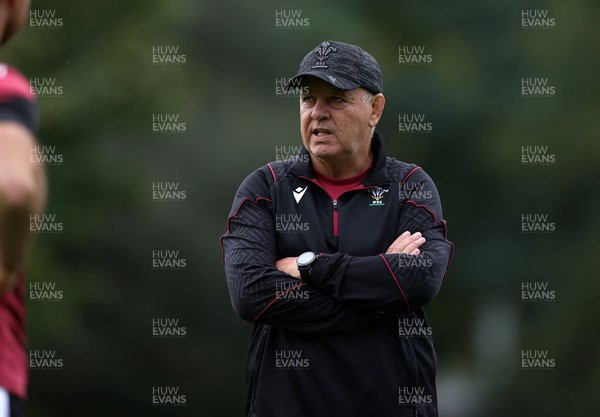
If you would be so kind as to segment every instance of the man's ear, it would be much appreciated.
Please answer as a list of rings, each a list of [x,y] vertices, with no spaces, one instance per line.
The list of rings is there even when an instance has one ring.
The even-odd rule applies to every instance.
[[[377,93],[379,94],[374,95],[371,101],[371,108],[372,112],[369,121],[369,127],[375,127],[382,115],[385,104],[385,96],[381,93]]]

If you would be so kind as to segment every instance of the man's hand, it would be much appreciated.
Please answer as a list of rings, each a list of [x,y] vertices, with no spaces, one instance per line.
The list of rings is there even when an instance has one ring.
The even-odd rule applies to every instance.
[[[274,266],[279,270],[292,276],[295,278],[300,279],[300,273],[297,267],[297,257],[289,257],[278,260]]]
[[[420,232],[412,234],[408,231],[406,231],[397,238],[390,246],[387,250],[386,254],[402,253],[412,255],[418,255],[420,252],[419,247],[425,243],[426,239],[422,236]]]

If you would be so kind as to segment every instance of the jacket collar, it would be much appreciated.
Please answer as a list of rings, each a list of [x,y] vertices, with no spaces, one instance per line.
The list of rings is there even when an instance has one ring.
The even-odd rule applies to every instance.
[[[376,130],[374,132],[371,142],[371,149],[373,156],[372,168],[361,182],[362,185],[369,186],[379,185],[390,181],[386,164],[387,157],[382,137]],[[309,153],[303,146],[299,157],[290,168],[289,172],[297,176],[307,177],[312,180],[316,179]],[[307,160],[309,162],[298,162]]]

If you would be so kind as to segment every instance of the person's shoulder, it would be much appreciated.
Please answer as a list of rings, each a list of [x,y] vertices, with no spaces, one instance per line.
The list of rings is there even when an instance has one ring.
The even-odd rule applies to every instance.
[[[386,159],[386,167],[391,181],[397,182],[401,182],[405,181],[408,177],[413,175],[416,171],[422,171],[421,167],[413,163],[410,163],[398,160],[392,157],[388,156]]]
[[[262,168],[271,175],[272,182],[278,182],[287,177],[293,167],[298,164],[305,165],[303,164],[308,164],[308,157],[306,154],[306,159],[301,155],[297,155],[284,160],[278,160],[270,162]]]
[[[246,196],[253,197],[263,196],[268,194],[270,187],[277,179],[277,175],[281,170],[279,164],[272,162],[270,162],[256,169],[248,175],[246,177],[240,185],[238,193],[241,193]]]
[[[419,183],[424,183],[431,187],[435,187],[434,181],[428,173],[420,166],[413,163],[409,163],[401,161],[388,157],[388,171],[390,174],[390,179],[395,182],[401,183],[403,186],[410,181],[410,184]]]
[[[35,101],[35,94],[32,94],[29,81],[22,73],[5,63],[0,62],[0,100],[23,99],[30,101]]]
[[[276,183],[287,177],[290,169],[297,161],[289,160],[276,160],[268,163],[256,169],[246,177],[240,186],[238,193],[252,198],[263,197],[271,194],[271,187]]]

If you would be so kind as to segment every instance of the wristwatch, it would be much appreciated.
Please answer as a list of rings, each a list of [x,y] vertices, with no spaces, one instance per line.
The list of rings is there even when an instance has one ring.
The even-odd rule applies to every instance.
[[[310,272],[312,265],[317,259],[317,255],[311,251],[307,251],[298,256],[297,261],[297,267],[300,273],[301,279],[304,280],[308,279],[310,276]]]

